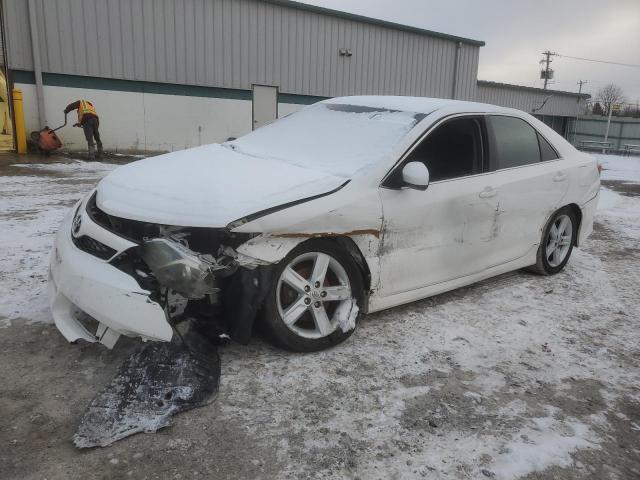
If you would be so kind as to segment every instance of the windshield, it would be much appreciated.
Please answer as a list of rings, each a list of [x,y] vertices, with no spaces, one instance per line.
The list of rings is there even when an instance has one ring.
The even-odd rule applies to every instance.
[[[222,144],[242,154],[281,160],[291,164],[348,178],[361,169],[376,163],[388,156],[394,147],[425,115],[417,113],[352,105],[323,103],[308,107],[233,141]]]

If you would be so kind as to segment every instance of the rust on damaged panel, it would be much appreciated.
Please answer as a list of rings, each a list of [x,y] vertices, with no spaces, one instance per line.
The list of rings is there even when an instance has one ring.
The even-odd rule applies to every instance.
[[[334,236],[340,235],[341,236],[351,236],[368,235],[372,235],[379,238],[380,234],[380,230],[372,229],[363,229],[359,230],[355,230],[346,232],[318,232],[308,233],[304,232],[294,233],[277,233],[272,235],[276,237],[287,238],[316,238]]]

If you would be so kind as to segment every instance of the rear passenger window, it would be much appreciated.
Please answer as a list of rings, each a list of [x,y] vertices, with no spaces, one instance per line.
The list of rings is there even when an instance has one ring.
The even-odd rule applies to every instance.
[[[557,159],[559,158],[557,153],[547,140],[543,138],[539,133],[538,138],[540,148],[541,158],[542,161],[547,161]]]
[[[493,132],[494,146],[492,153],[492,162],[495,169],[501,169],[521,166],[540,162],[540,146],[538,140],[538,134],[530,125],[523,120],[515,117],[497,116],[491,116],[490,120]]]

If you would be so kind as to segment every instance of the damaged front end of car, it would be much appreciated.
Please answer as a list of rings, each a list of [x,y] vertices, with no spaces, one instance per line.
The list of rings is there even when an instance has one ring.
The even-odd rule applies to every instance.
[[[139,266],[130,271],[136,276],[144,275],[145,285],[159,296],[159,302],[166,311],[168,321],[173,327],[181,321],[188,318],[210,323],[210,327],[228,335],[239,343],[246,344],[249,340],[255,317],[267,293],[271,265],[267,262],[238,253],[231,245],[236,245],[240,239],[248,241],[249,235],[233,235],[213,229],[200,229],[175,227],[169,228],[165,226],[162,230],[170,235],[146,240],[119,259],[118,265],[122,268],[127,264]],[[213,242],[211,236],[220,237],[221,232],[224,238],[222,243]],[[194,244],[200,246],[198,253],[189,247]],[[139,270],[142,265],[148,270]]]
[[[132,220],[111,215],[99,208],[96,200],[97,192],[92,193],[65,220],[57,236],[51,258],[49,290],[52,312],[58,329],[70,341],[81,339],[100,342],[112,349],[120,335],[138,336],[145,340],[171,340],[177,324],[188,319],[196,320],[208,333],[225,334],[245,345],[249,340],[255,318],[266,295],[272,270],[272,263],[237,252],[237,248],[253,238],[255,234],[231,232],[228,228],[184,227]]]

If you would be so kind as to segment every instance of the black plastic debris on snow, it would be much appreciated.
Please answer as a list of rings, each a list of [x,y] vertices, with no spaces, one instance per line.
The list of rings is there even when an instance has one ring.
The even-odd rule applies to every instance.
[[[121,439],[140,432],[151,433],[169,425],[171,415],[208,404],[214,399],[219,387],[220,361],[216,345],[196,333],[188,332],[186,338],[189,350],[178,340],[174,342],[151,342],[135,352],[125,361],[109,385],[91,401],[72,440],[77,448],[103,447]]]

